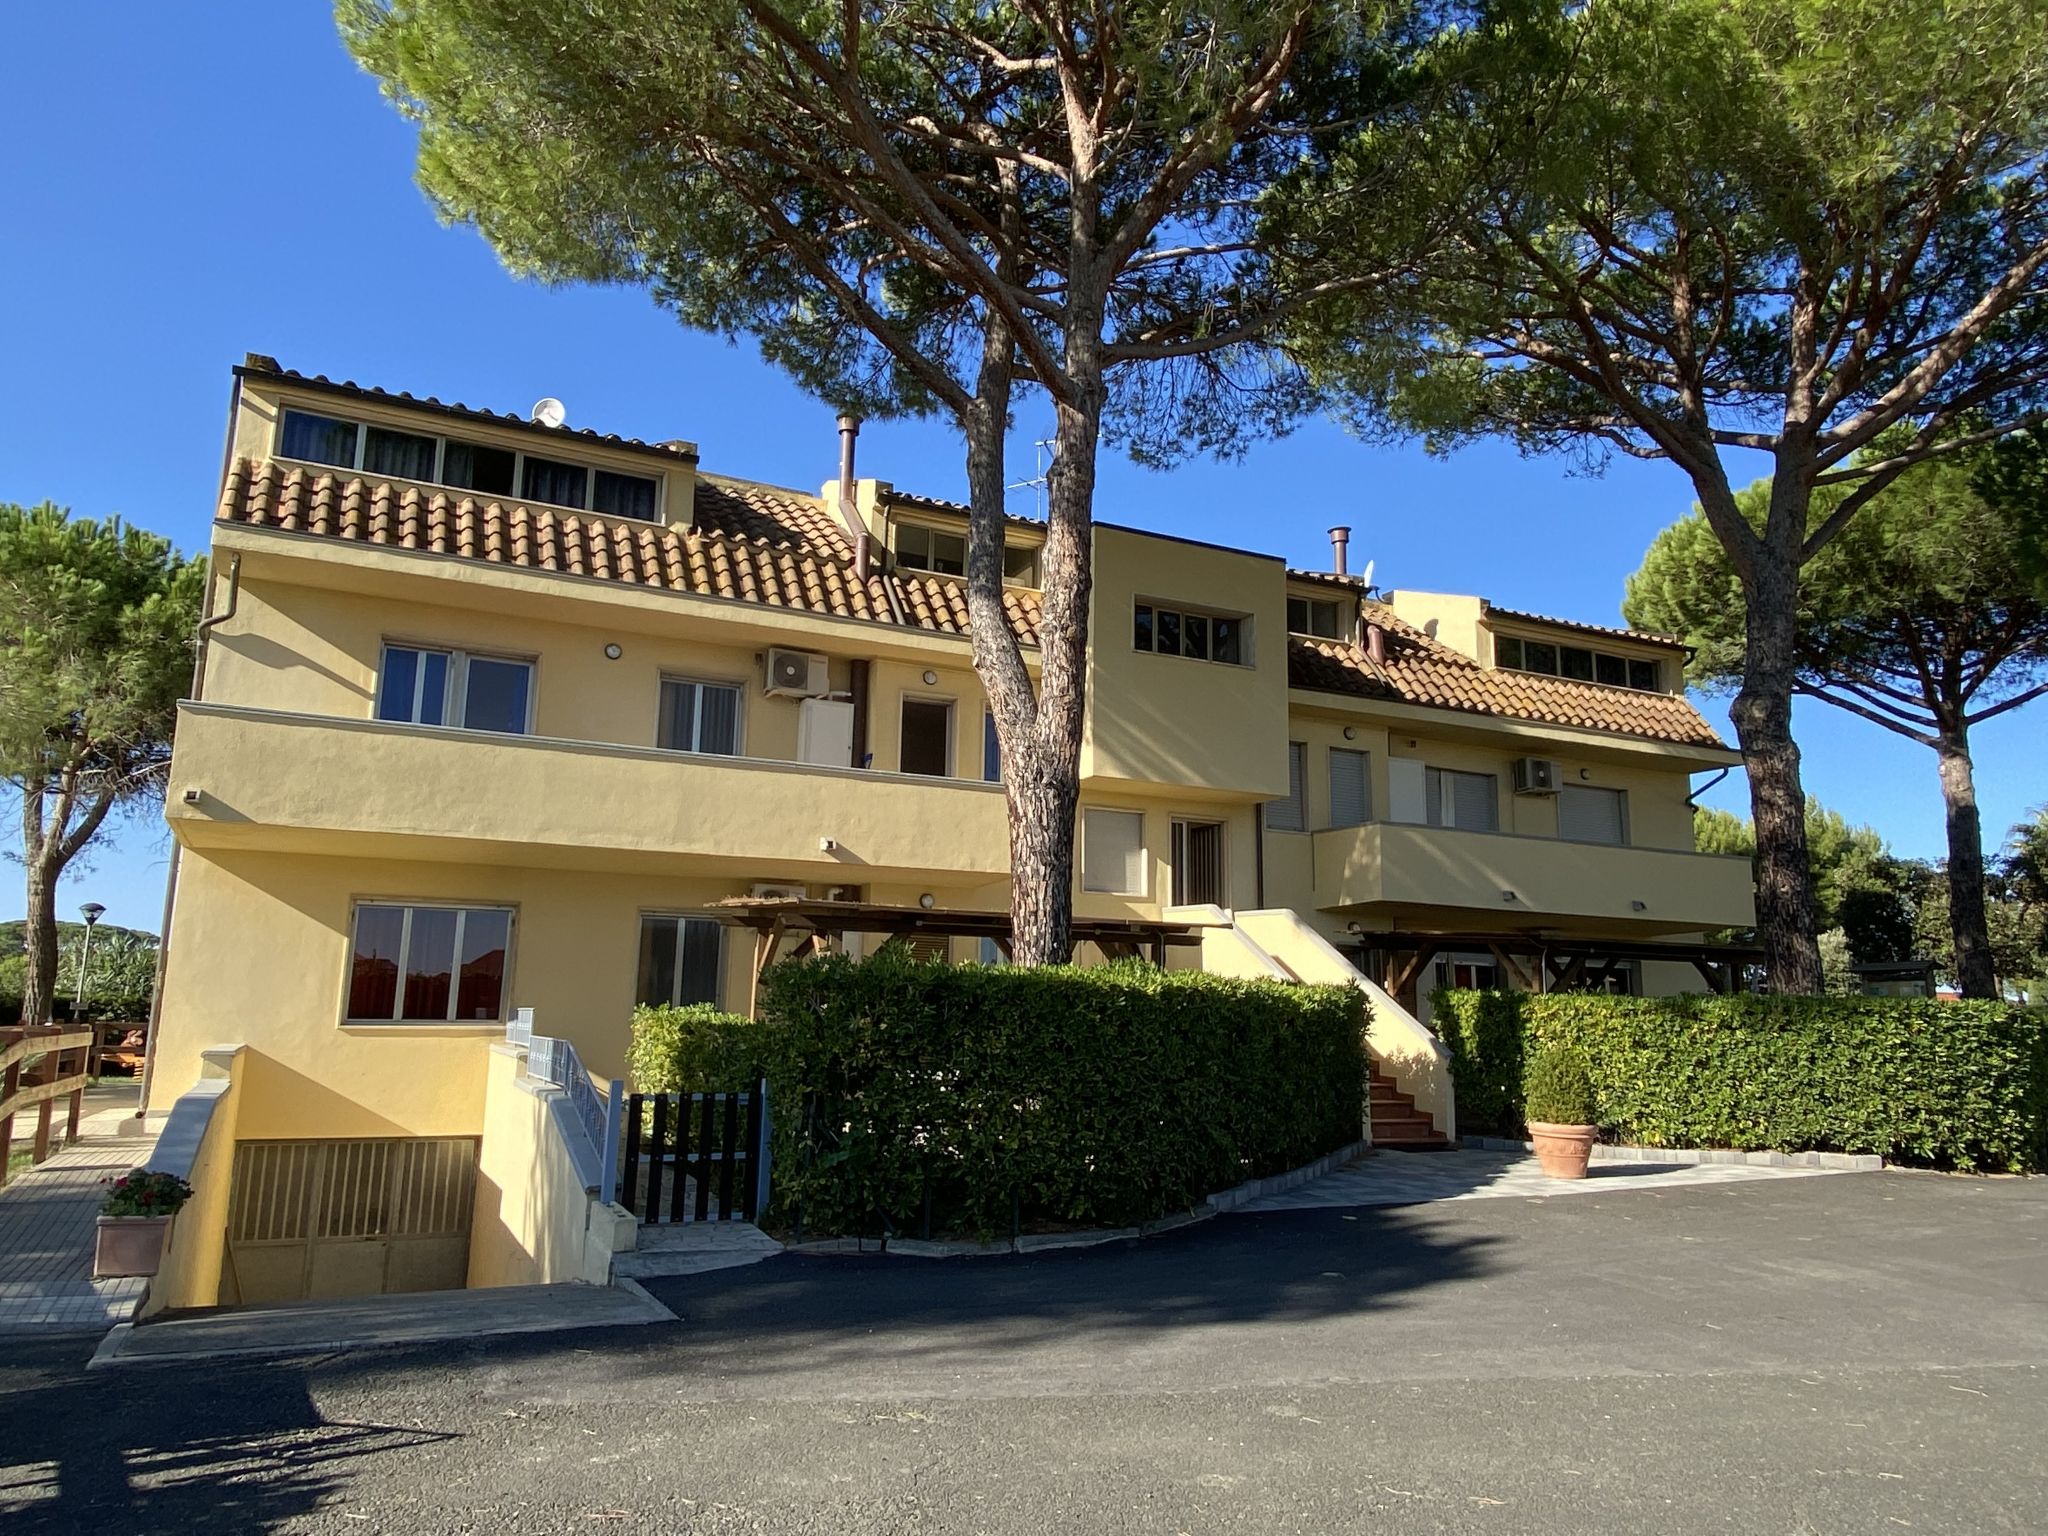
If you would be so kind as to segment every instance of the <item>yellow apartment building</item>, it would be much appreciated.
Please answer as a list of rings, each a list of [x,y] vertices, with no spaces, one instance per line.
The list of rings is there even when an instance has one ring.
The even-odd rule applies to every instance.
[[[636,441],[298,374],[253,354],[237,371],[198,687],[182,707],[167,805],[177,864],[148,1100],[163,1109],[204,1088],[216,1100],[190,1236],[168,1294],[172,1305],[312,1289],[291,1223],[223,1245],[228,1206],[322,1158],[384,1159],[473,1225],[465,1267],[448,1253],[326,1284],[364,1289],[533,1275],[487,1259],[487,1226],[503,1248],[517,1200],[472,1150],[485,1134],[507,1016],[524,1007],[601,1078],[620,1074],[635,1002],[707,1001],[744,1011],[764,949],[739,898],[905,914],[1003,913],[1009,902],[1002,768],[965,634],[964,509],[849,474],[814,491],[739,482],[702,471],[692,443]],[[1140,940],[1172,935],[1167,963],[1365,985],[1375,1000],[1374,1053],[1441,1136],[1456,1134],[1445,1064],[1425,1025],[1438,984],[1697,990],[1728,981],[1698,937],[1754,921],[1748,864],[1692,851],[1692,776],[1739,762],[1683,696],[1683,649],[1670,639],[1504,611],[1477,597],[1373,589],[1343,571],[1291,570],[1280,558],[1101,523],[1095,532],[1089,696],[1074,891],[1077,915]],[[1018,520],[1006,535],[1007,615],[1032,657],[1039,526]],[[961,962],[1000,960],[996,938],[927,936]]]

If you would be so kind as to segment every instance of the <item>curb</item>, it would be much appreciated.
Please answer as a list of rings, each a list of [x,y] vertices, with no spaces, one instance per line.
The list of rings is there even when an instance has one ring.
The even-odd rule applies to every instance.
[[[1593,1161],[1675,1164],[1736,1165],[1766,1167],[1823,1169],[1833,1171],[1879,1171],[1886,1165],[1880,1155],[1819,1152],[1742,1151],[1731,1149],[1690,1149],[1602,1145],[1596,1144],[1592,1150]],[[1533,1152],[1532,1142],[1470,1135],[1460,1138],[1462,1146],[1497,1151]]]
[[[1263,1196],[1291,1190],[1346,1165],[1368,1151],[1368,1143],[1359,1140],[1296,1169],[1248,1182],[1209,1196],[1202,1206],[1132,1227],[1023,1235],[1013,1240],[979,1243],[894,1239],[840,1238],[785,1245],[787,1253],[810,1255],[854,1255],[937,1259],[1025,1254],[1091,1247],[1117,1242],[1131,1241],[1205,1221]]]

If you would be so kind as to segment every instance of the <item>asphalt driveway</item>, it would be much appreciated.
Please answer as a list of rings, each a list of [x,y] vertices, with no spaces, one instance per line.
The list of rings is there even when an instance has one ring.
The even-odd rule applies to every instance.
[[[681,1323],[182,1373],[155,1367],[81,1376],[82,1346],[43,1346],[0,1362],[0,1519],[12,1530],[153,1530],[869,1532],[1802,1531],[2048,1529],[2048,1183],[1885,1173],[1531,1200],[1240,1215],[1115,1248],[974,1261],[781,1257],[753,1268],[650,1283]]]

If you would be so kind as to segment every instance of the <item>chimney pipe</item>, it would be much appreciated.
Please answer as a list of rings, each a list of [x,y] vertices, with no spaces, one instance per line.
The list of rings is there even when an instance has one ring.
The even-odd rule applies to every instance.
[[[1385,645],[1385,632],[1379,624],[1368,622],[1366,630],[1367,653],[1373,664],[1383,666],[1386,658]]]
[[[839,476],[840,514],[853,539],[855,579],[864,585],[868,578],[870,537],[858,512],[855,470],[855,446],[861,424],[860,417],[843,413],[836,419],[840,441]]]
[[[1348,574],[1347,565],[1348,543],[1351,531],[1348,526],[1337,526],[1329,529],[1329,536],[1332,552],[1332,566],[1334,573],[1340,576]]]

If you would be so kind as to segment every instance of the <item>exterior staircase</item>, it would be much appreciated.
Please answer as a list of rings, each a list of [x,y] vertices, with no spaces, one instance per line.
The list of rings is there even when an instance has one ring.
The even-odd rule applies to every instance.
[[[1379,1059],[1371,1063],[1370,1090],[1370,1117],[1371,1141],[1374,1146],[1401,1151],[1449,1150],[1451,1143],[1436,1127],[1431,1117],[1418,1109],[1413,1098],[1399,1089],[1394,1079],[1385,1073]]]

